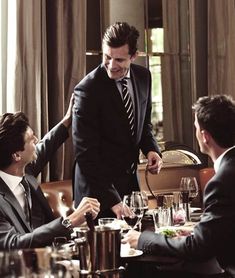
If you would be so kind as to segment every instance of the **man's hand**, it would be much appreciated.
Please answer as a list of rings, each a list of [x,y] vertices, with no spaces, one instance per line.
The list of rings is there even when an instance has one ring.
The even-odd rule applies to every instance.
[[[80,225],[85,222],[85,218],[84,216],[86,212],[90,212],[92,215],[93,219],[96,218],[100,210],[100,204],[97,199],[86,197],[84,197],[77,208],[75,210],[72,214],[67,217],[67,218],[71,220],[72,224],[74,227]]]
[[[158,174],[160,171],[163,163],[161,157],[155,152],[152,151],[148,152],[147,156],[148,162],[147,167],[148,171],[152,174]]]
[[[137,247],[139,238],[141,233],[137,231],[133,230],[130,230],[124,237],[122,240],[122,243],[129,243],[131,248],[135,248],[136,249]]]
[[[122,202],[121,202],[117,204],[112,207],[111,209],[115,214],[117,217],[117,219],[121,219],[123,209],[122,204]]]

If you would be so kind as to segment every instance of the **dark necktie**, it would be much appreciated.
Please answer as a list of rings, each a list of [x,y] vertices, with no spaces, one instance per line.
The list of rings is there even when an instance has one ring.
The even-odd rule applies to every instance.
[[[24,194],[24,202],[25,200],[24,210],[26,217],[27,222],[31,225],[31,211],[32,201],[31,197],[30,188],[29,184],[25,178],[24,176],[21,182],[22,188],[23,186]]]
[[[126,111],[129,124],[131,132],[131,135],[134,136],[134,113],[133,104],[130,93],[128,89],[127,82],[127,78],[123,78],[120,82],[121,82],[122,88],[122,93],[124,106]]]
[[[120,82],[121,82],[122,88],[122,92],[123,102],[126,112],[130,128],[132,137],[134,137],[134,113],[133,104],[130,93],[128,89],[127,80],[127,78],[123,78]],[[131,167],[131,171],[134,175],[135,171],[135,164],[136,163],[132,162]]]

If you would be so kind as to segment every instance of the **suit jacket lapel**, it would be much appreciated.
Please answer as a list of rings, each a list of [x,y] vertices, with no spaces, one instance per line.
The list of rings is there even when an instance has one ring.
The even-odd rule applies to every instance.
[[[27,174],[26,173],[25,177],[30,185],[31,186],[31,190],[35,191],[33,192],[32,193],[32,197],[36,197],[37,199],[37,201],[39,201],[42,207],[47,214],[47,220],[51,220],[50,221],[54,219],[54,216],[50,206],[49,206],[48,202],[41,189],[39,185],[38,184],[37,180],[34,176]]]
[[[139,94],[140,90],[137,83],[135,76],[132,70],[131,71],[131,78],[134,92],[135,110],[135,137],[137,140],[137,135],[139,131],[139,126],[140,106],[140,99]]]
[[[26,220],[26,216],[23,210],[18,201],[12,192],[2,179],[0,178],[1,185],[0,188],[0,194],[2,194],[4,199],[9,203],[13,210],[11,211],[7,211],[8,216],[11,218],[13,223],[14,223],[16,214],[18,218],[20,218],[28,230],[29,231],[31,231],[31,228]]]

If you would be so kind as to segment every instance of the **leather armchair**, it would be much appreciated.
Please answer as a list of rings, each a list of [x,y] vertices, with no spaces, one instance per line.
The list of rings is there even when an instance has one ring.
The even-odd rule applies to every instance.
[[[72,190],[72,180],[64,180],[62,181],[46,182],[41,184],[41,189],[42,187],[43,192],[49,203],[56,218],[61,216],[65,217],[73,212],[74,208],[73,209]]]

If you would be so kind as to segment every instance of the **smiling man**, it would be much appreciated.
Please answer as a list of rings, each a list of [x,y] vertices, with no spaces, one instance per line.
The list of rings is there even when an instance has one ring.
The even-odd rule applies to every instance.
[[[133,63],[137,55],[137,41],[140,33],[135,28],[124,22],[118,22],[107,28],[103,38],[103,63],[86,76],[75,88],[75,101],[73,119],[73,140],[76,160],[74,170],[74,193],[75,205],[79,204],[83,195],[97,198],[101,204],[101,211],[99,216],[114,216],[121,217],[121,202],[124,195],[139,189],[136,171],[140,148],[148,160],[148,165],[150,173],[157,173],[161,170],[162,161],[160,155],[160,151],[152,133],[151,116],[151,76],[149,70]]]

